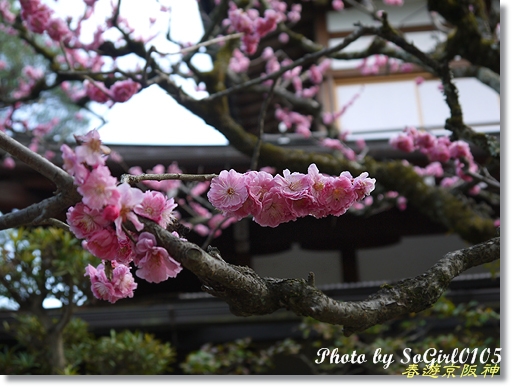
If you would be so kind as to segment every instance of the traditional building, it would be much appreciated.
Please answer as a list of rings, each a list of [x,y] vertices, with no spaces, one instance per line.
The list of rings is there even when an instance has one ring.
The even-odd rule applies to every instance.
[[[367,218],[346,214],[338,218],[329,217],[324,219],[305,218],[281,225],[276,229],[261,227],[247,218],[231,226],[210,244],[218,248],[227,262],[251,266],[262,276],[306,278],[310,271],[315,272],[317,285],[332,297],[347,300],[361,300],[378,289],[381,284],[421,274],[448,252],[466,247],[465,242],[413,208],[402,211],[395,208]],[[388,66],[374,67],[374,61],[381,59],[373,57],[367,60],[333,61],[326,81],[322,86],[320,98],[330,111],[336,112],[358,95],[357,101],[337,121],[339,129],[350,131],[349,145],[359,138],[365,138],[371,156],[378,160],[405,156],[388,145],[388,139],[409,124],[441,135],[448,112],[438,87],[439,81],[413,66],[404,71],[396,71],[404,64],[388,62]],[[219,342],[249,336],[257,340],[271,340],[289,336],[300,318],[282,310],[271,315],[247,318],[236,317],[230,314],[226,304],[201,292],[201,283],[186,269],[178,277],[156,285],[140,281],[135,298],[121,301],[113,307],[109,305],[79,308],[77,315],[88,321],[95,332],[106,333],[111,328],[136,328],[149,330],[169,339],[181,350],[189,350],[209,341]],[[216,173],[223,169],[248,170],[251,159],[229,146],[131,146],[110,144],[111,148],[123,156],[125,165],[140,165],[144,171],[158,164],[168,165],[176,161],[185,173]],[[354,22],[372,23],[371,17],[350,6],[343,12],[336,12],[320,2],[304,3],[303,21],[294,29],[312,40],[331,46],[350,33]],[[0,211],[5,212],[24,207],[52,195],[54,184],[19,163],[14,170],[0,169]],[[498,94],[471,78],[456,79],[467,124],[479,130],[499,135],[500,115]],[[443,39],[426,7],[425,0],[407,0],[402,8],[389,9],[390,21],[401,28],[407,38],[412,40],[422,49],[428,49],[432,43],[432,36]],[[494,280],[485,268],[480,267],[470,270],[453,283],[449,294],[459,301],[477,300],[499,304],[499,277]],[[257,119],[261,103],[261,97],[249,93],[232,97],[231,107],[237,120],[249,131],[257,132]],[[269,129],[265,140],[310,151],[331,152],[313,140],[279,132],[278,123],[271,110],[267,124]],[[353,51],[365,50],[373,39],[369,35],[348,46]],[[290,43],[282,48],[292,59],[305,54],[301,48]],[[421,155],[412,154],[408,156],[410,162],[423,165],[427,162]],[[121,165],[111,163],[112,172],[119,175],[126,172]],[[200,244],[205,239],[191,233],[188,239]],[[269,37],[267,44],[275,46],[279,43],[275,34]],[[257,73],[262,72],[257,63],[250,71]],[[376,0],[380,8],[386,10],[387,6]]]

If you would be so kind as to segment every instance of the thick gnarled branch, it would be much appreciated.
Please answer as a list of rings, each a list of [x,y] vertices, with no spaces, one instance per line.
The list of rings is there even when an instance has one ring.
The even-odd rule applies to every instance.
[[[500,237],[495,238],[483,243],[447,254],[423,274],[385,287],[364,301],[356,302],[342,302],[330,298],[303,279],[278,279],[258,276],[251,268],[231,265],[218,256],[210,255],[192,243],[179,239],[149,220],[142,219],[146,229],[156,236],[160,245],[167,249],[172,256],[193,273],[203,282],[205,290],[228,303],[233,314],[240,316],[263,315],[272,313],[281,308],[285,308],[301,316],[310,316],[320,321],[344,326],[344,334],[348,336],[407,313],[419,312],[432,306],[444,293],[453,279],[469,268],[500,259]]]
[[[13,156],[26,164],[36,171],[40,173],[56,184],[59,189],[64,189],[73,185],[73,179],[69,174],[46,159],[38,154],[32,151],[7,135],[6,133],[0,131],[0,148],[11,154]]]
[[[56,184],[59,192],[54,196],[32,205],[21,210],[9,213],[0,217],[0,230],[16,227],[26,224],[34,224],[41,223],[51,218],[56,218],[70,207],[80,201],[81,197],[74,186],[73,179],[69,174],[43,157],[29,149],[7,135],[6,133],[0,132],[0,148],[6,151],[38,172]]]

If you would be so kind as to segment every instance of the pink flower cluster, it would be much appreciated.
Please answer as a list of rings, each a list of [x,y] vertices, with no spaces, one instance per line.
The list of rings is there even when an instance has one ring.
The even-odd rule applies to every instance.
[[[247,12],[237,7],[234,3],[230,3],[230,8],[228,12],[227,24],[228,22],[234,31],[243,33],[242,42],[242,49],[250,55],[256,52],[260,39],[270,32],[276,29],[277,25],[282,19],[282,15],[272,9],[265,10],[264,17],[259,17],[259,12],[255,9],[249,9]]]
[[[91,281],[91,290],[96,298],[108,301],[114,303],[120,299],[128,297],[133,298],[133,291],[138,287],[131,275],[127,266],[123,265],[117,265],[114,261],[113,266],[112,275],[110,279],[106,277],[105,266],[100,263],[96,269],[90,264],[85,268],[86,273],[85,276],[89,276]]]
[[[343,156],[352,161],[356,159],[356,154],[353,150],[338,139],[329,138],[325,138],[320,141],[320,145],[327,148],[339,151],[343,154]]]
[[[402,6],[404,0],[384,0],[384,3],[391,6]]]
[[[111,97],[114,102],[125,102],[129,100],[140,88],[140,84],[130,79],[126,79],[128,80],[120,81],[116,82],[111,88]]]
[[[239,49],[235,48],[233,52],[233,55],[230,60],[229,64],[229,68],[236,73],[241,73],[247,71],[249,67],[250,63],[250,61]]]
[[[454,160],[457,176],[469,182],[472,178],[468,176],[463,171],[467,163],[470,171],[475,172],[477,168],[468,143],[459,140],[452,142],[447,136],[437,137],[425,131],[419,131],[413,127],[407,127],[404,132],[395,137],[390,140],[390,145],[405,152],[411,152],[418,150],[427,155],[430,161],[435,162],[446,163],[451,160]]]
[[[213,214],[210,210],[199,203],[196,199],[209,189],[210,185],[210,181],[199,182],[189,190],[189,195],[184,199],[182,198],[178,199],[179,204],[188,209],[187,212],[189,212],[192,217],[190,221],[186,220],[181,221],[184,226],[194,230],[198,234],[205,237],[208,236],[212,236],[215,238],[221,235],[221,229],[225,229],[238,220],[238,219],[227,216],[224,214]]]
[[[29,30],[36,33],[41,34],[46,31],[52,40],[59,42],[69,40],[71,37],[71,33],[68,27],[61,18],[53,18],[53,12],[47,5],[42,4],[40,0],[20,0],[21,10],[21,17],[26,23]]]
[[[288,20],[289,22],[294,23],[298,22],[301,18],[302,4],[291,4],[288,11],[288,5],[285,1],[277,0],[270,0],[264,4],[268,7],[261,17],[259,11],[255,8],[244,10],[240,8],[233,2],[230,3],[230,8],[228,12],[228,18],[223,21],[224,26],[229,26],[229,32],[241,32],[244,34],[242,38],[242,50],[251,55],[255,53],[261,38],[276,29],[278,23]],[[253,2],[255,7],[260,6],[259,2]],[[288,37],[286,34],[286,41]]]
[[[127,102],[140,88],[140,84],[128,78],[127,80],[115,82],[109,90],[103,84],[99,83],[94,84],[87,80],[84,83],[87,96],[93,101],[100,103],[104,103],[110,100],[114,102]]]
[[[120,287],[115,284],[128,284],[134,282],[128,266],[133,261],[138,269],[136,275],[150,282],[160,282],[170,277],[175,277],[181,270],[180,264],[170,257],[166,250],[157,247],[153,236],[147,233],[139,234],[128,231],[122,224],[130,221],[138,232],[144,228],[137,215],[153,220],[165,229],[175,218],[172,211],[177,207],[172,198],[168,200],[161,192],[151,191],[144,192],[125,183],[118,185],[117,179],[111,175],[105,163],[109,149],[101,144],[98,132],[94,130],[83,136],[77,136],[77,140],[81,143],[74,151],[66,145],[61,146],[64,163],[64,169],[73,176],[78,192],[83,196],[82,201],[67,211],[67,221],[71,230],[77,238],[83,238],[83,247],[100,259],[110,261],[118,271],[118,276],[106,280],[101,268],[95,269],[89,268],[86,274],[91,277],[94,294],[112,302],[122,296],[131,297],[133,287],[124,285]]]
[[[342,0],[332,0],[332,3],[331,3],[334,10],[339,11],[344,9],[344,4]]]
[[[212,204],[227,215],[240,219],[252,214],[255,221],[262,226],[276,227],[280,224],[310,215],[320,219],[329,215],[338,216],[343,214],[357,201],[362,199],[373,191],[375,184],[375,179],[369,178],[366,172],[355,178],[348,172],[342,172],[338,178],[321,174],[315,164],[311,164],[305,174],[283,170],[283,176],[279,175],[273,176],[266,172],[260,171],[250,171],[242,174],[233,170],[223,171],[213,179],[207,197]]]
[[[16,19],[16,15],[15,14],[11,12],[10,7],[11,6],[9,1],[5,0],[0,0],[0,14],[5,21],[9,23],[13,23]],[[0,70],[2,69],[1,66],[1,62],[0,65]]]
[[[312,135],[310,129],[312,121],[312,116],[308,115],[308,116],[303,115],[297,112],[290,111],[286,108],[282,108],[278,105],[276,105],[275,115],[276,119],[277,119],[285,125],[286,129],[290,129],[295,126],[295,132],[302,135],[303,137],[308,138]]]

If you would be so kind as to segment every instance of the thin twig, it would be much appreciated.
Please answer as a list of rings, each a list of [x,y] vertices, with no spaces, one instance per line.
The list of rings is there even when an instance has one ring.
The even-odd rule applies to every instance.
[[[164,174],[145,174],[135,175],[123,174],[120,179],[121,183],[127,183],[133,185],[146,180],[160,181],[165,180],[172,180],[191,181],[202,182],[211,180],[218,175],[214,174],[192,174],[170,173]]]
[[[184,48],[176,52],[168,53],[162,53],[156,50],[153,51],[161,55],[176,55],[183,54],[194,51],[200,48],[221,42],[242,37],[244,33],[235,33],[235,34],[218,37],[204,42],[199,43],[189,47]]]
[[[62,229],[66,231],[70,231],[70,229],[69,225],[55,218],[49,218],[40,223],[42,225],[48,225]]]
[[[201,101],[210,101],[218,98],[223,97],[251,86],[262,83],[268,80],[274,80],[278,78],[287,71],[299,66],[307,64],[314,61],[320,57],[330,55],[330,54],[343,49],[363,35],[372,30],[370,27],[361,27],[349,35],[339,44],[330,48],[326,48],[322,50],[312,53],[306,55],[286,66],[281,67],[278,71],[251,80],[234,86],[228,89],[215,93],[204,99]]]
[[[374,20],[378,21],[382,21],[381,17],[378,15],[372,2],[370,3],[371,7],[371,8],[365,6],[361,4],[354,0],[344,0],[346,3],[351,5],[356,8],[362,12],[367,14],[371,16]]]
[[[500,182],[499,182],[493,178],[489,178],[468,170],[464,170],[464,174],[466,174],[481,182],[485,183],[489,186],[495,188],[499,190],[500,188]]]
[[[260,111],[259,120],[259,136],[258,141],[255,147],[253,155],[251,162],[251,169],[256,171],[259,158],[261,146],[263,141],[264,129],[264,124],[269,104],[273,96],[275,87],[280,79],[276,79],[272,84],[265,100]]]

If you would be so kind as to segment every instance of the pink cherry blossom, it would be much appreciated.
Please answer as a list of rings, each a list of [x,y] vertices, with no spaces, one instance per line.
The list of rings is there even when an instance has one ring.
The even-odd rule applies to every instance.
[[[110,100],[110,93],[104,86],[104,85],[98,82],[93,83],[88,80],[84,80],[84,85],[86,89],[86,93],[89,98],[93,101],[100,103],[104,103]]]
[[[201,195],[209,189],[210,185],[210,181],[204,181],[206,182],[201,182],[197,183],[194,187],[191,188],[190,193],[193,196],[199,196]]]
[[[403,196],[399,196],[397,199],[397,206],[400,211],[402,211],[406,210],[407,206],[407,199]]]
[[[444,173],[444,172],[443,168],[440,162],[436,161],[429,164],[424,168],[419,167],[415,165],[414,170],[421,176],[429,176],[442,177]]]
[[[203,224],[197,224],[193,226],[193,230],[198,234],[201,236],[205,237],[209,235],[210,231],[210,228],[207,226]]]
[[[320,145],[330,149],[341,151],[344,149],[344,145],[337,139],[329,138],[324,138],[324,139],[320,141]]]
[[[296,217],[292,212],[285,197],[280,194],[280,189],[272,188],[268,195],[265,195],[262,202],[262,208],[259,214],[254,214],[254,221],[260,225],[274,228],[281,224],[295,219]]]
[[[301,18],[302,6],[301,4],[293,4],[292,3],[290,12],[288,12],[287,16],[289,21],[293,23],[297,23],[300,19]]]
[[[472,181],[473,178],[465,173],[466,168],[467,169],[471,172],[475,173],[478,169],[478,167],[471,159],[468,166],[465,165],[467,164],[462,162],[458,159],[457,158],[454,162],[456,173],[460,178],[466,181]]]
[[[89,264],[86,268],[85,276],[89,276],[91,281],[91,290],[96,298],[114,303],[118,300],[127,297],[132,298],[134,294],[133,292],[137,287],[129,268],[127,266],[113,262],[112,278],[108,279],[105,272],[105,268],[103,264],[99,264],[97,268],[95,268]]]
[[[462,180],[457,176],[452,176],[454,177],[446,177],[441,180],[440,185],[441,187],[446,188],[450,188]]]
[[[105,228],[93,233],[87,237],[87,240],[82,241],[82,246],[88,251],[95,256],[101,259],[108,260],[115,260],[119,246],[118,238],[114,230],[110,228]]]
[[[104,219],[110,222],[112,222],[117,218],[119,217],[120,213],[120,209],[118,206],[114,205],[108,205],[103,208],[102,215]]]
[[[135,272],[137,276],[149,282],[158,283],[166,280],[170,277],[174,279],[182,269],[181,265],[171,257],[165,249],[156,245],[156,239],[151,233],[144,232],[139,235],[139,238],[135,248],[138,255],[134,261],[139,269]]]
[[[265,171],[251,171],[246,173],[246,179],[248,187],[249,199],[243,207],[244,211],[242,218],[251,213],[256,216],[261,211],[263,199],[274,186],[273,176],[269,173]],[[243,214],[238,214],[236,215],[240,216]]]
[[[391,138],[389,142],[391,146],[395,148],[409,153],[414,151],[416,149],[414,143],[414,141],[412,137],[402,133],[397,136],[392,138]]]
[[[420,85],[424,83],[425,79],[423,77],[419,76],[415,78],[415,84],[419,86]]]
[[[134,212],[139,215],[146,217],[158,223],[161,227],[166,228],[175,218],[173,211],[177,206],[173,198],[167,199],[162,193],[155,191],[146,191],[143,195],[141,202],[134,207]]]
[[[46,159],[50,161],[56,156],[55,152],[54,152],[50,150],[46,150],[43,155]]]
[[[97,232],[105,228],[109,225],[109,220],[104,218],[101,211],[97,209],[91,209],[82,203],[78,203],[73,207],[69,208],[66,215],[68,224],[71,230],[77,238],[87,238]]]
[[[294,199],[299,199],[305,196],[309,195],[310,180],[308,175],[296,172],[292,173],[287,169],[283,171],[283,176],[277,175],[274,178],[275,185],[281,189],[281,193],[285,198]]]
[[[28,65],[23,68],[23,74],[28,78],[36,81],[42,78],[43,78],[44,74],[43,70],[39,68],[38,68]]]
[[[308,168],[308,175],[310,184],[310,188],[309,190],[310,194],[314,197],[317,202],[321,202],[326,203],[319,197],[323,196],[323,192],[327,183],[330,178],[320,173],[316,164],[311,164]]]
[[[325,203],[329,210],[329,213],[335,216],[339,216],[345,213],[348,209],[357,199],[357,195],[353,188],[351,180],[348,176],[343,175],[328,181],[325,188],[325,195],[320,196]]]
[[[11,12],[10,8],[10,4],[11,3],[6,0],[1,0],[0,3],[0,14],[6,22],[11,23],[15,22],[16,16],[16,15]],[[3,69],[1,65],[1,59],[0,61],[0,70],[2,70]]]
[[[5,157],[2,164],[4,168],[9,169],[14,169],[16,165],[16,164],[13,158],[9,156]]]
[[[207,223],[209,228],[213,230],[214,229],[218,227],[224,229],[228,227],[237,221],[238,220],[234,218],[223,214],[215,214]]]
[[[426,153],[427,153],[430,160],[433,161],[438,161],[444,163],[446,163],[449,159],[450,161],[450,152],[449,147],[442,143],[438,141],[436,145],[427,151],[423,149],[421,150]]]
[[[345,9],[344,8],[344,4],[342,0],[333,0],[332,3],[332,5],[333,9],[337,11]]]
[[[89,175],[83,184],[77,188],[78,192],[83,196],[83,202],[92,209],[100,209],[104,206],[110,204],[115,204],[119,198],[120,194],[116,188],[117,179],[110,175],[110,170],[105,166],[97,166]]]
[[[314,64],[312,65],[311,65],[308,71],[309,78],[313,84],[320,84],[323,80],[323,75],[318,66]]]
[[[449,146],[450,157],[454,159],[461,158],[465,158],[469,160],[473,160],[473,156],[470,150],[469,144],[465,142],[458,140],[459,141],[452,142]]]
[[[74,181],[76,185],[83,184],[87,178],[90,172],[84,165],[78,162],[75,152],[67,145],[63,144],[60,149],[62,153],[63,163],[63,167],[70,175],[74,177]]]
[[[395,6],[402,6],[404,0],[384,0],[384,3],[388,5]]]
[[[359,150],[361,151],[365,149],[366,147],[366,143],[364,139],[362,138],[360,138],[356,140],[356,144]]]
[[[53,18],[48,24],[47,28],[47,32],[51,39],[57,42],[63,41],[64,42],[68,42],[71,38],[71,32],[66,24],[62,19],[58,18]]]
[[[286,199],[289,208],[293,216],[293,220],[300,217],[304,217],[309,215],[315,212],[315,211],[318,206],[316,200],[310,195],[304,195],[297,199]]]
[[[36,33],[41,34],[48,28],[48,24],[51,19],[53,12],[49,7],[39,1],[41,0],[20,0],[21,10],[21,15],[22,19],[26,22],[28,29]]]
[[[140,84],[130,79],[126,79],[128,80],[120,81],[116,82],[111,88],[111,93],[113,101],[118,102],[125,102],[129,100],[140,88]]]
[[[210,202],[217,208],[222,211],[235,211],[240,208],[248,197],[248,192],[245,181],[245,176],[232,169],[229,171],[223,171],[216,177],[212,179],[210,189],[207,195]]]
[[[116,252],[115,259],[117,262],[122,264],[127,265],[134,260],[136,256],[134,243],[128,238],[124,239],[125,240],[118,239],[118,248]]]
[[[212,214],[209,210],[199,203],[192,200],[190,200],[188,204],[189,206],[195,213],[194,215],[196,215],[202,218],[206,219],[210,219],[212,216]]]
[[[237,73],[246,72],[249,67],[250,63],[250,59],[245,56],[239,49],[236,48],[233,50],[233,54],[230,60],[229,64],[229,68],[233,71]]]
[[[271,58],[275,58],[273,49],[271,48],[273,47],[265,47],[265,49],[263,51],[261,56],[262,58],[263,59],[267,61],[271,59]]]
[[[356,200],[360,200],[371,193],[374,189],[376,180],[373,178],[369,178],[367,172],[364,172],[354,179],[353,184],[354,190],[357,196]]]
[[[144,194],[140,189],[131,187],[128,183],[123,183],[117,187],[117,191],[119,194],[119,201],[116,203],[119,209],[119,215],[114,221],[116,228],[118,238],[125,239],[126,237],[122,228],[122,223],[128,220],[132,222],[136,229],[138,231],[142,230],[144,226],[139,220],[132,210],[143,201]]]
[[[280,19],[278,14],[275,10],[267,9],[264,14],[264,17],[256,19],[255,29],[259,37],[263,37],[270,32],[276,29],[278,21]],[[300,14],[299,17],[300,19]]]
[[[312,87],[303,89],[301,93],[299,94],[301,97],[308,98],[312,98],[317,94],[320,89],[317,85],[313,86]]]
[[[283,44],[287,44],[289,41],[289,35],[287,33],[283,32],[279,34],[278,38],[279,42]]]
[[[417,146],[424,149],[428,149],[433,148],[436,144],[436,137],[434,136],[430,133],[424,131],[420,131],[418,132],[412,132],[411,135],[413,138]]]
[[[75,148],[76,162],[81,163],[85,163],[93,167],[105,164],[105,160],[102,153],[109,153],[110,149],[102,144],[99,134],[97,130],[93,130],[82,136],[76,136],[77,140],[81,142],[81,144]]]

